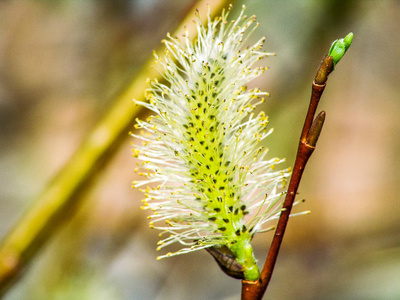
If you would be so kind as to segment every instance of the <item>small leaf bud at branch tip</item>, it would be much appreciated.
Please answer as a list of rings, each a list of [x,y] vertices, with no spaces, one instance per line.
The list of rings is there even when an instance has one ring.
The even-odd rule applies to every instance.
[[[350,46],[352,42],[353,37],[353,33],[351,31],[344,39],[344,43],[346,48],[346,52],[347,50]]]
[[[328,56],[333,56],[334,68],[338,62],[339,62],[346,52],[350,46],[352,42],[353,37],[353,33],[351,31],[346,37],[336,40],[333,42],[329,51]]]

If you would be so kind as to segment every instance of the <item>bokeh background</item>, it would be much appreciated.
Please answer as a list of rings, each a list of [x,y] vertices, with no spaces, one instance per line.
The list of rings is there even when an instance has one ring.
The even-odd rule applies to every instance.
[[[244,3],[248,14],[256,14],[261,25],[251,38],[267,37],[264,49],[278,54],[262,62],[271,68],[253,84],[272,94],[264,107],[275,130],[267,142],[272,156],[287,157],[287,167],[293,164],[300,132],[308,103],[311,82],[319,63],[333,40],[353,31],[353,44],[330,78],[320,108],[327,112],[327,118],[317,149],[309,163],[299,190],[299,198],[307,200],[295,210],[312,210],[310,215],[291,219],[273,278],[265,299],[400,299],[400,158],[400,1],[391,0],[370,1],[354,0],[305,1],[250,0],[235,2],[233,16]],[[0,1],[0,235],[4,236],[23,214],[48,182],[62,167],[112,104],[116,95],[128,85],[167,32],[172,32],[195,1],[188,0],[157,0],[105,1],[96,0],[50,1]],[[156,261],[157,232],[148,229],[146,214],[139,209],[142,195],[130,187],[136,165],[131,155],[131,139],[127,132],[126,139],[86,193],[78,211],[42,250],[25,274],[4,299],[240,299],[240,282],[224,275],[205,251]],[[255,237],[256,253],[261,263],[264,259],[271,237],[270,233]]]

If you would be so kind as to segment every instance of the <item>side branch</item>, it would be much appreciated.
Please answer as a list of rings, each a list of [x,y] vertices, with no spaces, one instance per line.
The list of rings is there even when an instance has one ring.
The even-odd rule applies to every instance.
[[[308,110],[301,135],[297,154],[292,176],[289,185],[283,207],[273,239],[259,280],[257,281],[242,281],[242,300],[258,300],[262,298],[270,281],[282,242],[292,208],[302,175],[308,160],[312,154],[321,131],[325,118],[324,110],[315,117],[316,111],[323,92],[325,88],[327,79],[329,74],[333,68],[333,60],[332,56],[326,56],[323,60],[318,70],[312,85],[312,91],[311,98]]]

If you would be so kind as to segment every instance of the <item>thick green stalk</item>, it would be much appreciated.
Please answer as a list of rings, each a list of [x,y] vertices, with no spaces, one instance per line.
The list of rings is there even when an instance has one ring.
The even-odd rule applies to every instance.
[[[57,230],[76,210],[82,200],[81,194],[87,184],[98,172],[100,167],[104,167],[106,161],[110,159],[111,155],[124,139],[133,121],[138,114],[141,107],[134,105],[131,99],[144,100],[144,93],[147,78],[161,78],[160,74],[156,73],[151,67],[153,56],[144,66],[136,78],[116,100],[113,105],[63,169],[48,184],[29,210],[6,236],[1,243],[0,250],[0,295],[4,295],[24,269],[34,258],[43,245],[55,234]],[[182,36],[185,24],[189,29],[195,26],[192,21],[195,7],[200,11],[200,16],[207,16],[208,5],[203,1],[198,1],[173,35]],[[227,2],[223,0],[212,1],[210,9],[212,16],[216,15]],[[208,20],[203,20],[205,24]]]

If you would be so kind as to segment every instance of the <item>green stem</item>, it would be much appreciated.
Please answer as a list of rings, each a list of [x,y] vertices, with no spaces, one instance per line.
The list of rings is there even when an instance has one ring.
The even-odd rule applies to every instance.
[[[253,249],[250,242],[252,240],[248,234],[247,236],[241,239],[238,239],[236,244],[235,244],[230,247],[231,251],[235,254],[237,262],[241,264],[244,268],[244,279],[253,281],[259,279],[260,273],[259,269],[256,263],[256,260],[254,256]]]
[[[144,91],[146,87],[146,79],[155,77],[161,80],[161,75],[151,68],[153,56],[144,66],[136,78],[116,100],[111,108],[63,169],[49,183],[30,209],[6,236],[1,243],[0,250],[0,296],[5,294],[21,273],[34,258],[43,245],[54,235],[59,227],[66,222],[76,210],[83,199],[82,193],[89,182],[110,159],[112,154],[127,136],[128,131],[141,108],[133,104],[132,99],[144,100]],[[173,35],[180,36],[184,33],[184,25],[192,32],[196,32],[195,25],[192,21],[196,7],[204,18],[203,23],[207,22],[206,18],[208,7],[204,1],[198,1],[182,22]],[[228,1],[224,0],[212,1],[213,5],[210,7],[211,15],[215,16]]]

